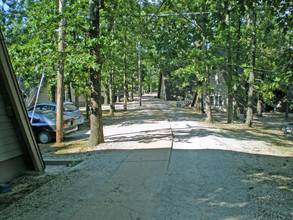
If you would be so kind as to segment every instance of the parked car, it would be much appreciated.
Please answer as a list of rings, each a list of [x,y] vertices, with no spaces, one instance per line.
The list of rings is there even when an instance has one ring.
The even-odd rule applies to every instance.
[[[63,106],[63,115],[65,116],[69,116],[74,117],[75,121],[78,126],[84,123],[84,118],[82,113],[74,104],[70,102],[66,102]],[[46,110],[57,111],[57,107],[56,103],[41,103],[36,105],[36,110]],[[34,107],[30,107],[28,110],[28,111],[32,111]]]
[[[32,111],[29,111],[28,114],[29,120],[31,121],[31,125],[34,135],[38,142],[45,144],[51,142],[56,136],[56,112],[52,111],[47,111],[35,110],[34,114],[33,115],[33,120],[31,120],[32,116]],[[65,136],[70,133],[74,132],[78,130],[78,127],[74,118],[69,116],[64,116],[63,121],[63,135]]]
[[[282,130],[284,135],[293,135],[293,123],[288,123],[284,125],[281,129]]]

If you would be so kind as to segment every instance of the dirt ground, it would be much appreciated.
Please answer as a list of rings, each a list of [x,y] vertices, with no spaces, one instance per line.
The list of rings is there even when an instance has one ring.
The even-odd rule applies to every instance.
[[[58,201],[55,206],[53,198],[47,194],[58,192],[58,196],[66,200],[67,194],[61,190],[62,186],[72,184],[96,166],[103,169],[99,175],[98,187],[102,187],[113,175],[133,150],[153,148],[171,144],[171,152],[166,172],[163,176],[160,189],[155,192],[155,198],[150,205],[154,213],[141,216],[134,212],[127,219],[155,219],[293,219],[293,137],[289,135],[285,136],[280,130],[283,125],[293,121],[293,114],[289,114],[289,119],[285,119],[283,113],[264,113],[262,117],[254,117],[253,128],[247,128],[243,123],[242,116],[231,124],[226,123],[227,119],[225,113],[213,112],[214,124],[205,123],[205,115],[196,113],[193,109],[175,107],[176,102],[156,100],[153,96],[145,97],[142,107],[138,107],[137,102],[128,103],[128,111],[122,111],[122,106],[118,103],[116,115],[111,118],[105,110],[104,120],[105,136],[106,143],[90,148],[84,146],[89,136],[89,122],[85,123],[77,133],[67,138],[63,144],[56,144],[40,145],[44,161],[57,160],[71,160],[75,162],[63,166],[48,166],[47,173],[40,176],[24,175],[10,182],[13,189],[12,193],[0,194],[0,219],[32,219],[38,212],[59,205],[56,211],[62,213],[69,209],[69,205]],[[84,202],[86,192],[80,192],[79,202]],[[72,216],[60,216],[64,219],[72,219]],[[42,219],[49,218],[45,214]]]

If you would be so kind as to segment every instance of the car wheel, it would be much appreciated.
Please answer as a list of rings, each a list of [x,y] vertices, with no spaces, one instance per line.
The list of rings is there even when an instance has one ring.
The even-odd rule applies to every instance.
[[[38,138],[39,142],[43,143],[41,144],[46,144],[50,142],[51,142],[52,139],[49,133],[45,131],[41,131],[38,135]]]

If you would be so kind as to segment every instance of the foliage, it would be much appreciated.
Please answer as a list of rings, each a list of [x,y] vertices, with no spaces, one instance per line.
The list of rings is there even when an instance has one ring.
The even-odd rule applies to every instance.
[[[233,86],[233,95],[245,104],[251,52],[250,51],[251,31],[249,27],[250,10],[255,9],[257,14],[256,48],[256,66],[255,95],[261,97],[268,105],[275,105],[277,94],[281,92],[285,94],[293,81],[292,46],[292,4],[288,1],[260,1],[248,0],[244,1],[224,0],[201,0],[137,1],[133,0],[123,1],[115,0],[105,1],[105,8],[101,10],[99,43],[89,39],[88,0],[67,0],[67,6],[65,83],[72,85],[77,95],[88,94],[89,68],[98,68],[88,49],[94,44],[100,43],[103,57],[102,76],[103,85],[107,87],[109,83],[110,70],[114,72],[115,90],[123,89],[123,73],[126,72],[128,86],[133,82],[137,85],[138,42],[141,42],[142,76],[143,86],[157,88],[160,70],[172,81],[172,87],[177,87],[182,91],[189,91],[202,90],[201,85],[206,77],[205,68],[209,68],[209,74],[213,75],[217,71],[227,72],[227,67],[232,66],[232,76],[228,83]],[[1,25],[16,74],[22,75],[26,83],[26,88],[34,86],[39,82],[42,73],[46,73],[45,82],[52,87],[56,82],[56,66],[58,58],[58,25],[59,17],[57,0],[44,0],[40,1],[26,0],[7,0],[2,2],[0,13]],[[231,52],[231,62],[227,62],[227,44]],[[227,11],[230,16],[230,25],[228,30],[226,21]],[[227,40],[227,30],[230,34],[230,40]],[[206,40],[206,47],[202,48]]]

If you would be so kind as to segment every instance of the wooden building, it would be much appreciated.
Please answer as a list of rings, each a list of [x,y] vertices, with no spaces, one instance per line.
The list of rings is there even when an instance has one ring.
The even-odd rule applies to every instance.
[[[8,181],[26,171],[32,171],[38,173],[44,173],[45,166],[38,146],[36,142],[30,126],[26,110],[22,99],[20,90],[14,73],[1,30],[0,31],[0,183]]]

